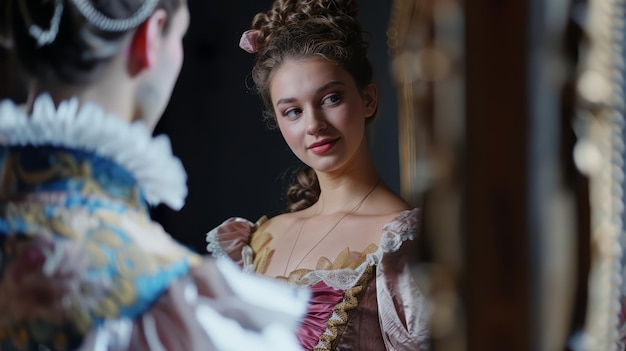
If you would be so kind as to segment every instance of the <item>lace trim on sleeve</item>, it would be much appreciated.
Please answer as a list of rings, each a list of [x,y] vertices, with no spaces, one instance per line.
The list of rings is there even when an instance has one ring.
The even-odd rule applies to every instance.
[[[206,234],[206,243],[207,241],[206,249],[213,257],[218,258],[224,257],[228,257],[228,255],[223,249],[217,238],[217,229],[219,228],[215,228]]]
[[[328,285],[336,289],[345,290],[355,286],[365,271],[369,266],[375,266],[379,265],[383,258],[384,254],[398,251],[403,243],[408,240],[414,240],[416,236],[416,231],[419,220],[419,210],[418,208],[404,211],[398,215],[395,219],[388,223],[383,228],[383,234],[378,248],[374,251],[366,250],[360,259],[358,266],[352,264],[351,267],[344,267],[328,269],[320,269],[312,271],[308,270],[300,270],[292,272],[288,279],[292,284],[310,286],[320,281],[324,281]]]
[[[215,257],[229,257],[235,254],[236,251],[240,251],[242,247],[249,243],[251,234],[255,231],[255,224],[243,218],[233,217],[228,219],[218,226],[206,234],[206,239],[207,245],[205,249]]]
[[[416,235],[417,226],[419,221],[420,211],[416,207],[415,209],[403,211],[395,219],[388,223],[383,228],[383,233],[380,245],[381,254],[379,255],[382,259],[382,254],[389,252],[394,252],[398,250],[404,241],[409,240],[414,240]]]

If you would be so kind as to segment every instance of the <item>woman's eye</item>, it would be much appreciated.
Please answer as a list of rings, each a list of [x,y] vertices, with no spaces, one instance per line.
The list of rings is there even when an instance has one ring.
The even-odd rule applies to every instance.
[[[331,95],[330,95],[325,98],[324,99],[322,103],[324,105],[329,105],[338,103],[341,99],[341,95],[339,94],[333,94]]]
[[[302,112],[298,109],[295,108],[291,109],[290,109],[284,112],[283,115],[289,119],[294,119],[298,117],[301,113]]]

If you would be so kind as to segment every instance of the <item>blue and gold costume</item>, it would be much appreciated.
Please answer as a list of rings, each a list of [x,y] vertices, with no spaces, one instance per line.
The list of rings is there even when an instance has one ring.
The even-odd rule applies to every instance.
[[[56,107],[49,96],[43,95],[37,99],[32,115],[27,115],[10,101],[0,102],[0,350],[36,350],[40,347],[53,350],[95,349],[98,345],[110,349],[152,349],[155,342],[167,346],[171,339],[182,337],[167,335],[159,324],[169,320],[175,333],[189,329],[190,324],[197,323],[204,332],[205,349],[220,349],[219,333],[209,329],[209,316],[231,320],[228,316],[208,310],[202,316],[197,312],[217,301],[220,295],[210,288],[209,278],[202,279],[192,275],[194,270],[221,271],[218,267],[177,243],[157,224],[150,220],[147,203],[167,202],[173,208],[181,208],[186,194],[186,176],[179,160],[172,155],[168,140],[164,137],[154,138],[139,124],[131,125],[91,105],[79,106],[77,99],[66,101]],[[189,312],[182,312],[159,300],[173,294],[172,285],[187,281],[187,286],[178,298],[168,297],[173,301],[184,300],[189,306]],[[252,339],[262,335],[261,329],[254,331],[238,327]],[[194,349],[192,342],[182,341],[180,349]],[[156,324],[157,337],[149,331],[149,321]],[[191,322],[176,313],[195,315]],[[304,307],[304,300],[294,305]],[[214,284],[225,284],[220,279]],[[246,313],[253,313],[251,306]]]

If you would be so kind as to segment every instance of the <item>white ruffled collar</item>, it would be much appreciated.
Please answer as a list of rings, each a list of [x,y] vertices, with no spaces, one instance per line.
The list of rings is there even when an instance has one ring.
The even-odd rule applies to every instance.
[[[153,138],[143,123],[139,122],[130,123],[116,116],[107,113],[100,107],[92,103],[85,103],[80,105],[77,97],[61,102],[57,109],[50,95],[43,94],[36,98],[30,118],[20,106],[9,100],[0,101],[0,145],[35,146],[48,145],[85,150],[113,160],[133,174],[147,202],[153,205],[163,202],[177,211],[183,207],[187,191],[186,181],[187,176],[180,160],[173,155],[168,136],[162,135]]]

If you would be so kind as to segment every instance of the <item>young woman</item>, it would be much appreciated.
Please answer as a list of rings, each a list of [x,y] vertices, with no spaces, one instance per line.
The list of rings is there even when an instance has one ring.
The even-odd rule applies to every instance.
[[[0,18],[13,21],[0,36],[5,44],[12,45],[33,81],[28,103],[22,107],[9,100],[0,103],[0,350],[300,350],[293,331],[300,314],[305,311],[307,295],[265,279],[246,277],[230,262],[203,259],[172,240],[159,225],[149,220],[148,205],[163,202],[176,209],[182,207],[186,194],[186,175],[179,160],[173,156],[167,137],[151,138],[151,132],[169,99],[183,61],[182,38],[188,27],[189,14],[184,0],[15,0],[3,3]],[[280,295],[281,306],[272,302]]]
[[[251,29],[243,35],[240,46],[249,52],[258,54],[252,74],[257,90],[263,100],[269,115],[278,127],[291,150],[307,166],[298,176],[298,183],[288,190],[289,211],[268,220],[263,219],[255,224],[239,218],[230,219],[207,235],[208,250],[217,256],[229,256],[247,270],[270,276],[312,289],[313,297],[298,336],[302,346],[308,350],[421,350],[427,349],[427,326],[424,300],[409,271],[409,257],[413,251],[418,212],[390,190],[381,180],[368,150],[366,128],[377,112],[377,89],[372,80],[372,67],[367,57],[367,43],[363,38],[363,30],[357,19],[357,4],[350,0],[276,0],[269,11],[255,15]]]

